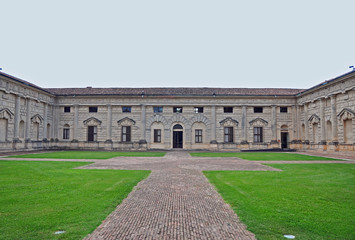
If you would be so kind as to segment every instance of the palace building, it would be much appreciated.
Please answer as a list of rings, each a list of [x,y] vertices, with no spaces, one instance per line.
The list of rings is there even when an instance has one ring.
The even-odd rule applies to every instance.
[[[282,148],[327,151],[355,151],[355,70],[323,82],[309,89],[284,89],[272,88],[268,89],[246,88],[72,88],[43,88],[0,71],[0,151],[15,151],[47,149],[135,150],[160,149],[176,149],[221,151],[226,150],[231,151]]]

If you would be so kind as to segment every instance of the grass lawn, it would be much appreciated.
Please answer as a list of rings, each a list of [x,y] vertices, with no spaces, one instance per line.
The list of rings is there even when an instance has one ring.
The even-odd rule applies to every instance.
[[[342,159],[337,159],[315,156],[311,156],[293,153],[268,152],[199,152],[197,153],[191,153],[189,154],[193,157],[236,157],[247,160],[260,161],[277,161],[281,160],[290,161],[298,161],[321,160],[340,160]]]
[[[287,239],[282,236],[288,234],[296,235],[296,239],[347,239],[355,239],[355,164],[293,164],[277,165],[267,164],[283,170],[282,172],[220,171],[208,171],[204,172],[210,182],[214,184],[226,202],[230,204],[242,221],[247,225],[249,230],[256,234],[258,239]]]
[[[129,193],[136,184],[149,175],[149,171],[113,170],[87,170],[71,169],[88,163],[72,162],[44,162],[0,161],[0,239],[81,239],[94,230],[115,208]],[[64,234],[54,236],[54,231],[65,230]]]
[[[39,153],[33,154],[28,154],[12,156],[9,157],[16,158],[41,158],[62,159],[110,159],[110,158],[123,156],[130,157],[163,157],[165,154],[165,152],[110,152],[88,151],[60,151],[58,152]]]

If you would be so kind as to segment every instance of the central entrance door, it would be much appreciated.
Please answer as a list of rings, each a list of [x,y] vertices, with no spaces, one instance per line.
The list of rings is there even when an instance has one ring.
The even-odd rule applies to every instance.
[[[181,131],[174,131],[173,134],[173,148],[183,148],[183,132]]]
[[[173,128],[173,148],[183,148],[183,128],[180,124],[176,124]]]

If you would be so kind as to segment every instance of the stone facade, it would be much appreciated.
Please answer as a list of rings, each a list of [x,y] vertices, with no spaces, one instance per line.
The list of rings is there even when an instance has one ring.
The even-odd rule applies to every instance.
[[[44,89],[4,73],[0,72],[0,151],[43,149],[86,149],[121,150],[174,149],[234,150],[284,148],[326,151],[355,151],[355,70],[306,90],[274,89],[209,89],[203,88],[149,89],[98,89],[94,88],[72,89]]]

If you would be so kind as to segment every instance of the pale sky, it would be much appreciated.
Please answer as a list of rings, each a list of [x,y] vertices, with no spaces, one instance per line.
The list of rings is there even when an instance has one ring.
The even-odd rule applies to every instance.
[[[55,87],[256,87],[307,88],[329,79],[350,71],[349,66],[355,64],[355,0],[246,0],[242,1],[234,0],[178,0],[128,0],[124,1],[112,0],[62,0],[58,1],[42,0],[0,0],[0,66],[4,72],[31,82],[44,88]]]

